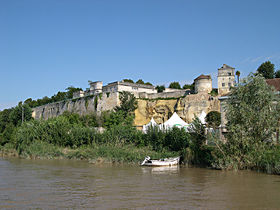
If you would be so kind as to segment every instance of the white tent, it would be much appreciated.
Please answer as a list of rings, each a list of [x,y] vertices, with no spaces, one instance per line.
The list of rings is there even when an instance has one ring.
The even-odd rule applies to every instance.
[[[149,128],[149,127],[153,126],[151,127],[157,126],[158,126],[158,125],[153,118],[152,118],[150,122],[148,124],[144,125],[143,126],[143,132],[146,133]]]
[[[202,124],[206,124],[206,123],[205,119],[207,114],[203,111],[202,111],[199,117],[198,117]]]
[[[176,127],[182,128],[186,128],[190,125],[184,121],[178,116],[176,112],[175,111],[173,115],[172,115],[170,119],[169,119],[164,123],[160,125],[159,124],[160,129],[169,129],[175,126]]]

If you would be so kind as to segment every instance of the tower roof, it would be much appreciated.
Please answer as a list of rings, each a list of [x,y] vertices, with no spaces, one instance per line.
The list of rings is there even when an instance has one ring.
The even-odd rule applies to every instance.
[[[200,76],[195,79],[194,80],[194,81],[202,79],[211,79],[211,76],[209,75],[205,75],[201,74]]]
[[[221,69],[236,69],[226,64],[222,64],[224,65],[219,69],[223,70]]]

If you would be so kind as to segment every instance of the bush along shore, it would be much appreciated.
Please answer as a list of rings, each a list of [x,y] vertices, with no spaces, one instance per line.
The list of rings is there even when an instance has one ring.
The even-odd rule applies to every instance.
[[[137,164],[143,160],[146,155],[154,159],[169,157],[180,156],[183,164],[227,170],[237,170],[250,169],[275,174],[280,174],[280,158],[279,129],[280,109],[279,96],[266,83],[263,77],[250,75],[247,79],[232,90],[231,94],[228,98],[226,107],[227,129],[226,141],[220,141],[220,133],[218,129],[220,122],[219,113],[213,113],[206,117],[207,125],[202,125],[198,118],[194,119],[189,130],[175,128],[165,131],[161,131],[156,127],[152,127],[145,133],[139,131],[133,126],[134,112],[137,107],[136,99],[129,93],[125,92],[120,95],[121,105],[110,112],[105,112],[98,116],[93,113],[85,116],[67,112],[58,117],[46,120],[32,120],[31,111],[27,104],[20,103],[17,107],[0,112],[0,150],[2,155],[29,158],[58,158],[83,159],[95,163],[101,162],[116,163],[132,163]],[[105,131],[99,132],[95,127],[103,127]],[[24,122],[22,122],[22,107],[24,107]],[[210,132],[206,132],[206,126],[213,128]]]

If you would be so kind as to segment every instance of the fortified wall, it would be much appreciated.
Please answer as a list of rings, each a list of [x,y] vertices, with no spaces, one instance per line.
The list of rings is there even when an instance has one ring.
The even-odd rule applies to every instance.
[[[32,111],[33,109],[32,117],[35,119],[43,119],[45,120],[49,118],[56,117],[62,114],[66,111],[77,113],[80,115],[86,115],[91,113],[94,112],[97,114],[101,114],[101,112],[105,111],[112,110],[115,106],[120,105],[119,97],[119,93],[115,92],[117,93],[103,94],[102,93],[95,95],[77,98],[70,100],[62,101],[41,106],[33,108]]]
[[[90,83],[90,88],[88,88],[84,91],[78,91],[73,94],[73,99],[49,104],[33,108],[32,116],[36,119],[46,119],[59,116],[66,111],[77,113],[81,115],[85,115],[94,112],[99,115],[104,111],[112,110],[115,106],[120,105],[119,94],[120,92],[125,91],[131,92],[137,99],[138,103],[138,107],[135,111],[135,126],[141,126],[146,124],[151,120],[152,116],[158,124],[162,123],[168,120],[175,111],[184,121],[190,123],[195,116],[199,116],[202,112],[208,113],[211,111],[220,111],[220,101],[218,100],[218,96],[214,97],[210,95],[212,88],[212,79],[210,75],[201,75],[194,80],[195,85],[195,89],[194,93],[188,89],[182,90],[168,88],[163,92],[158,94],[155,87],[150,85],[130,83],[123,81],[110,83],[103,87],[103,82],[99,81]],[[230,88],[234,85],[234,68],[233,68],[225,64],[220,68],[218,70],[218,88],[219,96],[228,92]]]
[[[220,105],[218,97],[213,97],[206,93],[201,93],[197,94],[191,94],[176,98],[161,98],[153,99],[139,98],[137,99],[138,107],[135,111],[135,126],[141,126],[148,123],[152,117],[154,118],[157,123],[162,123],[168,120],[175,111],[181,118],[187,122],[191,122],[194,117],[200,115],[203,110],[206,113],[213,111],[220,111]],[[91,97],[83,97],[61,102],[53,103],[33,108],[33,118],[38,119],[46,119],[59,116],[66,111],[77,113],[80,115],[85,115],[94,112],[99,116],[104,111],[112,110],[115,106],[120,105],[119,97],[119,93],[112,93],[110,94],[101,94]],[[159,95],[163,97],[163,94]]]

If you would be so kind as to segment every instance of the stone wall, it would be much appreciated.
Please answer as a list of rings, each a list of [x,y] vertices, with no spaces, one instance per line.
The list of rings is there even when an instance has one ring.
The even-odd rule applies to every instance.
[[[191,91],[189,90],[185,91],[187,90],[178,90],[175,92],[169,92],[153,93],[138,93],[137,98],[153,99],[168,98],[166,99],[171,98],[177,98],[185,96],[189,94],[190,94]]]
[[[95,96],[91,96],[74,99],[65,101],[58,102],[45,105],[33,108],[33,110],[32,117],[36,119],[47,119],[52,117],[56,117],[62,114],[66,111],[77,113],[81,115],[85,115],[91,113],[91,112],[95,112],[100,115],[102,111],[105,111],[112,110],[115,106],[120,104],[119,97],[119,93],[109,93],[107,94],[100,94]]]
[[[188,123],[192,121],[195,116],[199,116],[201,113],[203,111],[207,113],[211,111],[220,111],[220,103],[217,97],[213,97],[206,93],[201,93],[199,94],[195,94],[187,95],[184,97],[160,99],[144,99],[138,98],[138,107],[135,111],[135,125],[140,126],[148,123],[151,119],[153,117],[157,123],[162,123],[168,120],[172,115],[174,111],[184,120]],[[33,117],[36,119],[47,119],[52,117],[56,117],[60,115],[65,111],[74,112],[79,114],[84,115],[94,112],[100,115],[102,111],[112,110],[115,106],[120,104],[119,97],[119,93],[115,93],[105,94],[104,93],[96,96],[86,97],[65,101],[45,105],[39,107],[33,108]],[[165,94],[170,94],[168,93],[162,93]]]

